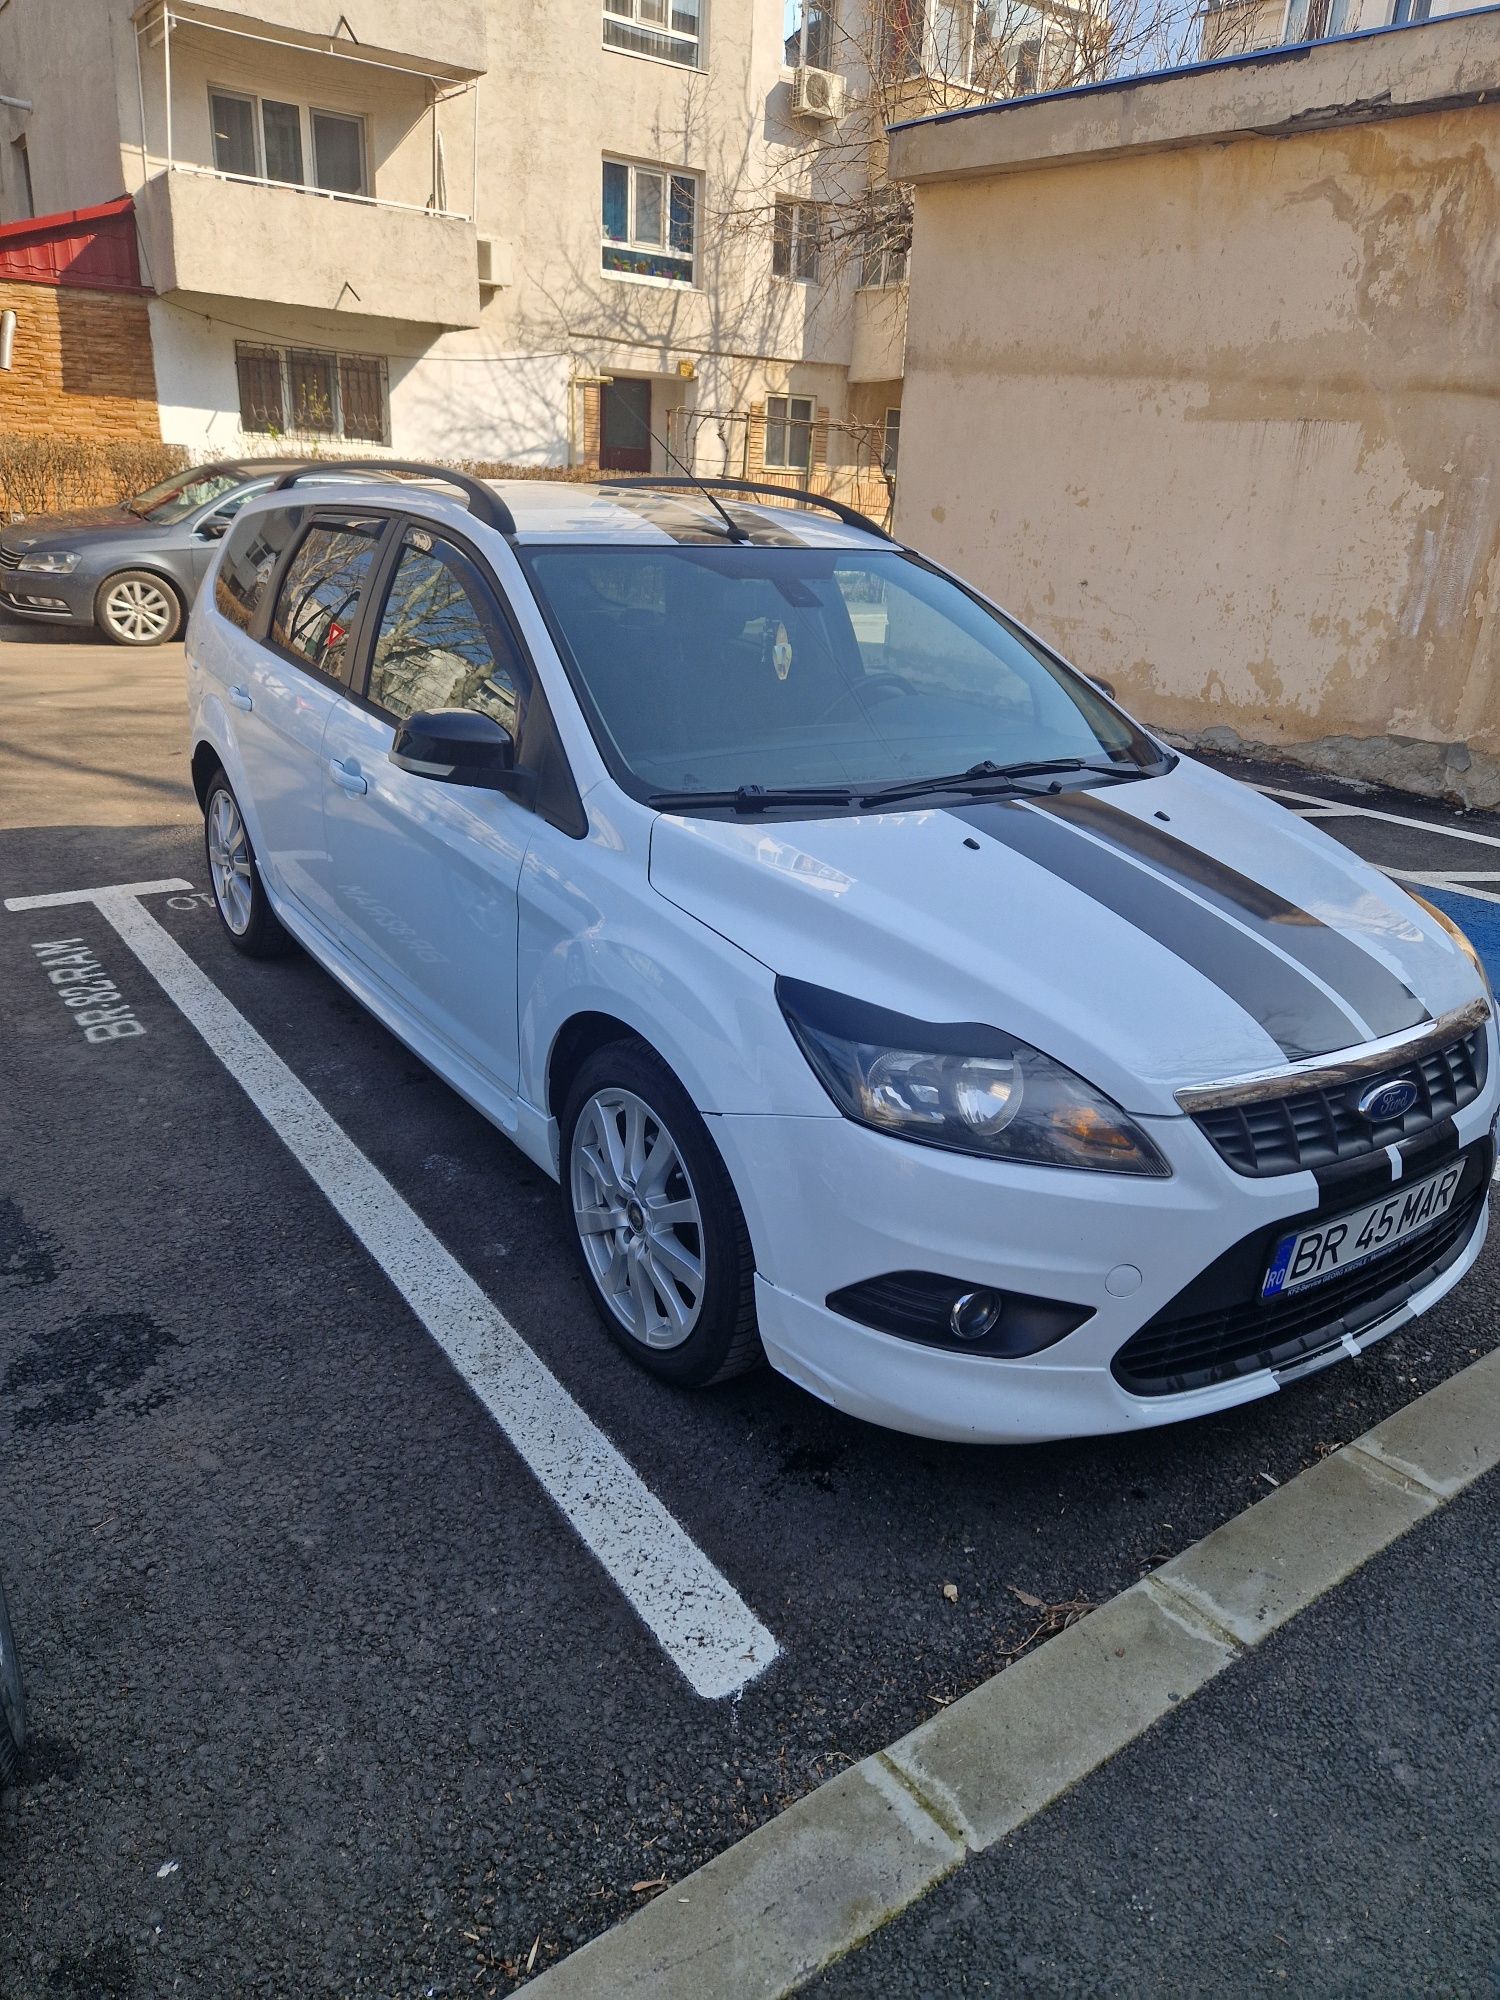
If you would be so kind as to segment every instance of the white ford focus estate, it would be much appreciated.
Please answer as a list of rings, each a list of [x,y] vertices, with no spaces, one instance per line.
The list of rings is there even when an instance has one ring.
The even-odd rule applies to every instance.
[[[978,593],[833,503],[758,504],[752,487],[673,481],[494,486],[405,466],[353,489],[297,472],[239,514],[188,631],[191,755],[219,914],[238,949],[266,955],[290,935],[560,1184],[568,1229],[608,1330],[651,1374],[681,1386],[713,1383],[759,1358],[856,1416],[939,1438],[1012,1442],[1153,1426],[1257,1398],[1384,1335],[1443,1296],[1473,1264],[1485,1234],[1498,1088],[1490,992],[1476,956],[1449,921],[1281,807],[1173,752]]]

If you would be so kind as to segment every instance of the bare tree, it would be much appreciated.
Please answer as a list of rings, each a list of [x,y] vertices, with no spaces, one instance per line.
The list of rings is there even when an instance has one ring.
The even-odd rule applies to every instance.
[[[936,113],[1158,69],[1252,45],[1262,0],[1209,0],[1208,15],[1176,0],[786,0],[786,64],[794,70],[826,71],[835,79],[828,99],[839,113],[810,119],[793,111],[791,90],[780,107],[788,142],[770,169],[738,178],[716,220],[725,231],[770,235],[776,275],[834,285],[851,272],[856,284],[893,284],[904,280],[911,230],[911,193],[886,178],[886,132],[891,125]]]

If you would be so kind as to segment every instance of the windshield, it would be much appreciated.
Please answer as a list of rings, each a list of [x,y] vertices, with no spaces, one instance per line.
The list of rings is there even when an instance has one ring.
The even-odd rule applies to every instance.
[[[619,548],[544,546],[523,551],[533,580],[560,633],[617,774],[635,793],[732,792],[740,787],[858,789],[968,771],[975,765],[1080,759],[1139,768],[1157,763],[1158,750],[1086,683],[953,583],[899,552],[737,547]]]
[[[245,483],[245,475],[220,469],[199,470],[174,475],[124,502],[125,509],[143,519],[162,524],[171,524]]]

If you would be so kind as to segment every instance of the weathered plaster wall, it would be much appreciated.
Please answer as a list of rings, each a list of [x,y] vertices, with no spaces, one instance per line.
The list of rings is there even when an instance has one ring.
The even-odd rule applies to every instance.
[[[1500,104],[1272,138],[1245,137],[918,186],[897,527],[906,537],[969,574],[1159,725],[1191,735],[1218,726],[1264,746],[1308,745],[1319,758],[1416,786],[1500,800],[1500,194]]]

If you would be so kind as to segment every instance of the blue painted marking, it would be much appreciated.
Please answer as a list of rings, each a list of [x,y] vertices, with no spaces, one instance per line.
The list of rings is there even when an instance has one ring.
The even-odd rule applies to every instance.
[[[1466,894],[1455,888],[1437,888],[1423,885],[1419,892],[1461,926],[1481,956],[1493,984],[1500,988],[1500,905]]]

